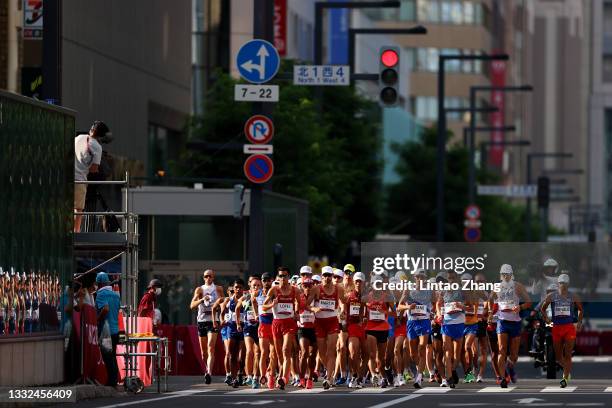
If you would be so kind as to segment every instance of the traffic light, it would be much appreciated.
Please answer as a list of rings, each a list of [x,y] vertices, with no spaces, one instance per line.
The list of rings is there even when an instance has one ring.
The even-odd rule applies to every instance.
[[[539,208],[548,208],[550,199],[550,179],[547,177],[539,177],[537,183],[537,200]]]
[[[233,200],[233,217],[237,219],[242,219],[245,205],[245,200],[244,196],[245,190],[244,186],[240,184],[234,185]]]
[[[399,101],[399,77],[400,55],[400,51],[399,47],[391,46],[384,46],[380,48],[379,57],[379,102],[382,107],[392,107],[397,105]]]

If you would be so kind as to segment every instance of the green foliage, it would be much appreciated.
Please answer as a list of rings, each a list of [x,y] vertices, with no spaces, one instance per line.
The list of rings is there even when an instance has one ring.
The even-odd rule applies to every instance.
[[[274,110],[275,135],[273,140],[275,172],[272,182],[273,191],[304,199],[309,202],[309,245],[311,254],[332,256],[335,260],[343,256],[351,240],[371,240],[379,227],[381,168],[380,156],[381,138],[378,126],[380,118],[376,106],[357,94],[352,87],[335,87],[324,91],[324,103],[320,108],[314,100],[314,88],[281,83],[279,101]],[[246,141],[242,131],[244,123],[251,113],[253,104],[233,102],[233,89],[235,82],[229,75],[218,73],[218,79],[208,93],[204,117],[192,119],[189,130],[192,140],[221,143]],[[180,177],[243,178],[242,167],[245,156],[236,150],[227,150],[200,152],[186,149],[174,169],[174,174]],[[292,72],[291,63],[285,62],[281,72]]]
[[[407,142],[402,145],[395,145],[399,156],[399,161],[396,169],[401,178],[400,182],[389,187],[387,192],[385,225],[386,231],[408,234],[417,239],[427,241],[435,240],[436,220],[436,140],[437,132],[435,128],[428,128],[420,135],[420,140]],[[468,202],[468,150],[461,146],[454,145],[447,148],[445,186],[445,241],[464,241],[463,232],[464,210]],[[517,206],[500,197],[486,196],[477,196],[476,202],[482,209],[482,241],[490,242],[499,241],[521,241],[525,239],[524,206]],[[500,182],[494,175],[479,171],[477,176],[480,183],[492,184]],[[538,219],[534,214],[532,236],[535,240],[539,236],[537,231]]]

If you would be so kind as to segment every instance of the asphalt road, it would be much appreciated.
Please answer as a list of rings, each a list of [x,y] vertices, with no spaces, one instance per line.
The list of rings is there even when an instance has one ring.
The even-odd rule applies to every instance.
[[[315,404],[336,408],[377,408],[413,406],[420,407],[596,407],[612,406],[612,364],[603,360],[599,362],[585,362],[575,364],[575,373],[569,387],[563,390],[559,388],[558,380],[548,380],[540,377],[540,372],[528,363],[519,363],[519,381],[503,391],[490,378],[484,384],[459,384],[456,389],[441,388],[436,384],[426,383],[422,390],[416,390],[410,385],[398,388],[366,388],[359,390],[337,387],[327,391],[323,390],[319,381],[313,390],[303,390],[288,386],[285,391],[263,389],[253,390],[243,387],[235,390],[222,383],[223,378],[215,378],[212,385],[204,385],[201,377],[171,377],[169,383],[169,393],[158,394],[149,389],[140,394],[108,399],[78,402],[77,406],[97,408],[144,406],[148,408],[165,407],[205,406],[210,407],[255,406],[291,408],[296,407],[311,407]]]

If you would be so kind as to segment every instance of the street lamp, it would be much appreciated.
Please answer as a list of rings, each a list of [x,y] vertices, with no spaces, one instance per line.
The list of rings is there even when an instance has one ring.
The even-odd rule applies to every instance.
[[[325,1],[320,1],[315,3],[315,14],[314,55],[315,65],[322,65],[322,30],[323,10],[330,8],[344,8],[348,9],[361,8],[399,8],[401,5],[399,0],[392,0],[390,1],[347,1],[333,1],[329,2]]]
[[[498,60],[509,60],[508,54],[495,54],[493,55],[440,55],[438,66],[438,94],[437,151],[436,162],[437,176],[436,185],[437,195],[436,212],[437,210],[436,237],[438,242],[444,241],[444,227],[445,211],[444,190],[445,168],[446,144],[446,134],[447,128],[444,104],[445,92],[445,65],[447,61],[456,60],[460,61],[473,60],[487,61]]]
[[[527,158],[527,184],[531,186],[532,162],[533,159],[558,158],[569,158],[573,157],[573,153],[559,152],[536,152],[532,153],[528,153]],[[526,206],[526,241],[529,242],[531,241],[531,198],[528,196]]]
[[[469,204],[474,204],[475,198],[475,172],[474,157],[475,153],[474,138],[474,130],[476,127],[476,120],[475,115],[470,115],[470,130],[469,147],[468,180],[469,196],[468,194]],[[474,86],[470,88],[470,107],[476,107],[476,93],[482,91],[518,92],[532,91],[533,87],[530,85],[523,85],[519,86]]]

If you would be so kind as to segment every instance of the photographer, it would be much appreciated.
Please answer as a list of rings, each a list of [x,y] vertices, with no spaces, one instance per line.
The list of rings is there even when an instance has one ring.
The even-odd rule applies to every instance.
[[[102,155],[102,147],[99,140],[109,135],[110,131],[107,125],[100,121],[95,121],[92,125],[88,134],[80,134],[75,139],[75,181],[86,181],[89,173],[98,173]],[[83,212],[85,205],[85,200],[87,192],[87,184],[75,184],[74,208],[75,212]],[[82,215],[75,215],[74,232],[80,232]]]

